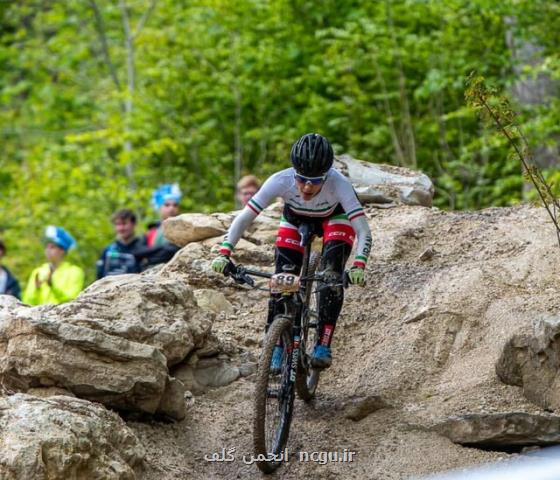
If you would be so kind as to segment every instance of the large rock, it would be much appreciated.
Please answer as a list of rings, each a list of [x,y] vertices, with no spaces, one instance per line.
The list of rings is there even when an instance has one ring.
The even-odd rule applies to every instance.
[[[175,418],[184,418],[184,389],[181,383],[173,381],[168,374],[168,366],[180,362],[197,346],[201,346],[210,330],[212,315],[199,309],[190,288],[180,281],[145,275],[130,275],[98,281],[75,301],[58,306],[47,306],[31,308],[22,306],[7,313],[0,309],[0,379],[9,389],[26,392],[29,388],[54,386],[63,388],[82,398],[98,401],[114,408],[152,413],[160,412]]]
[[[505,383],[522,387],[524,395],[530,400],[543,408],[560,409],[560,316],[548,316],[535,320],[532,329],[517,333],[511,337],[505,345],[501,356],[496,364],[496,372],[500,379]]]
[[[197,213],[180,215],[166,220],[163,225],[165,237],[176,245],[183,247],[196,242],[209,241],[212,245],[221,243],[224,235],[233,220],[242,210],[228,214],[219,213],[209,214],[203,214]],[[274,203],[261,213],[248,228],[244,235],[247,240],[242,239],[236,247],[236,252],[245,248],[251,249],[251,245],[272,244],[275,240],[282,208],[282,203]]]
[[[174,370],[173,374],[184,383],[186,389],[197,395],[204,393],[212,388],[217,388],[229,385],[236,380],[242,375],[241,370],[238,366],[234,365],[228,360],[224,358],[215,357],[213,358],[193,359],[186,364],[178,366]]]
[[[227,226],[231,221],[231,216],[219,213],[210,215],[198,213],[189,213],[180,215],[166,219],[163,223],[163,232],[165,237],[174,244],[182,247],[190,243],[199,241],[225,233]]]
[[[357,160],[348,155],[341,155],[336,158],[335,167],[348,177],[353,184],[358,196],[363,203],[399,203],[410,205],[431,206],[434,193],[434,187],[429,177],[424,174],[406,168],[372,163]]]
[[[135,467],[139,467],[145,455],[144,449],[134,434],[116,414],[108,411],[100,405],[66,396],[56,396],[45,399],[22,394],[17,394],[7,397],[0,398],[0,477],[4,480],[79,480],[83,479],[116,480],[131,480],[136,478]]]
[[[211,261],[218,253],[218,249],[223,237],[215,237],[201,242],[191,243],[179,251],[176,256],[162,268],[157,276],[174,281],[179,279],[198,289],[219,289],[227,285],[231,286],[233,281],[211,270]],[[261,246],[241,238],[234,252],[234,261],[245,265],[254,266],[258,269],[263,267],[273,265],[274,251],[272,242]]]
[[[18,299],[10,295],[0,295],[0,314],[3,313],[7,314],[16,310],[23,305]]]
[[[193,349],[201,344],[210,331],[213,318],[212,314],[199,308],[192,288],[177,278],[167,278],[159,274],[154,276],[148,275],[128,275],[108,277],[96,282],[74,301],[60,306],[46,315],[62,318],[67,322],[158,348],[164,354],[169,365],[182,361]]]
[[[209,311],[215,314],[223,313],[227,316],[232,315],[234,311],[233,307],[222,292],[211,289],[199,289],[194,291],[194,294],[198,305],[201,309]]]
[[[446,421],[434,427],[437,432],[445,436],[455,443],[483,448],[503,449],[507,450],[513,447],[556,445],[560,443],[560,417],[553,415],[539,415],[520,412],[512,412],[510,413],[484,414],[474,414],[452,417]]]
[[[250,265],[256,265],[260,264],[271,265],[274,259],[274,242],[272,241],[262,246],[251,241],[241,238],[237,244],[234,251],[234,258],[236,261]],[[219,247],[223,239],[222,237],[216,237],[202,241],[202,245],[210,247],[213,256],[218,254]]]

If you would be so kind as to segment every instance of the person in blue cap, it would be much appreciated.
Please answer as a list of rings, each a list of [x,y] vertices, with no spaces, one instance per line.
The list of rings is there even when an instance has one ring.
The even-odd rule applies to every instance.
[[[81,268],[65,260],[67,252],[76,245],[76,241],[66,230],[61,227],[51,225],[46,227],[44,235],[46,263],[33,270],[29,278],[23,297],[23,302],[30,305],[53,304],[59,304],[76,298],[83,288],[85,275]]]
[[[147,245],[150,247],[155,246],[160,246],[169,243],[164,237],[162,229],[162,222],[167,219],[178,215],[179,211],[179,203],[182,196],[182,192],[177,184],[165,184],[160,186],[153,192],[151,202],[152,207],[159,215],[160,219],[148,226],[148,231],[146,234]]]
[[[154,209],[159,215],[159,220],[148,225],[148,230],[145,235],[146,244],[148,249],[145,255],[146,261],[145,268],[169,261],[179,249],[179,247],[171,243],[164,237],[162,225],[163,221],[179,214],[179,203],[183,194],[177,184],[162,184],[152,194],[151,204]]]

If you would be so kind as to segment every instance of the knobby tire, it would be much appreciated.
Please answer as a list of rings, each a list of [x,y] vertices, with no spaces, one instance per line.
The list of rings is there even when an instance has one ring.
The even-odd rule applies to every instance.
[[[308,326],[309,318],[304,320],[302,327],[302,337],[305,347],[305,351],[301,350],[300,359],[296,381],[296,390],[299,398],[307,402],[314,398],[319,379],[320,370],[314,369],[309,365],[309,361],[318,338],[318,327],[312,328]],[[318,315],[319,307],[319,294],[317,291],[317,282],[314,281],[309,284],[306,292],[305,305],[312,308]],[[307,276],[311,276],[315,274],[320,262],[321,258],[316,252],[313,252],[310,258]],[[317,325],[318,322],[318,316],[314,320]]]
[[[295,394],[294,389],[289,386],[291,355],[288,351],[292,342],[292,321],[290,317],[283,315],[277,315],[269,328],[265,338],[258,366],[255,391],[253,437],[255,454],[268,456],[270,454],[277,455],[281,453],[287,443],[292,415]],[[274,347],[282,338],[283,356],[282,366],[280,375],[271,375],[270,366]],[[282,464],[278,461],[260,461],[256,464],[263,473],[271,473]],[[272,397],[274,391],[277,391],[277,399]]]

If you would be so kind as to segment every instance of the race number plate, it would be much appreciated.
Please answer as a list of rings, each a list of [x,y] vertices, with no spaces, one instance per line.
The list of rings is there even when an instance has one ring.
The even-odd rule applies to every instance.
[[[288,293],[297,292],[300,287],[300,277],[296,275],[288,273],[280,273],[274,274],[271,278],[270,285],[271,293]]]

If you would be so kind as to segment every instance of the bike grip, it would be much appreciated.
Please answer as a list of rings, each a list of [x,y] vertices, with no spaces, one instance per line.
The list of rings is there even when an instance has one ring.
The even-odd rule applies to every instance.
[[[237,269],[234,263],[230,260],[229,261],[225,268],[224,267],[223,275],[227,277],[227,276],[231,276],[235,274],[237,271]]]
[[[253,278],[246,274],[243,274],[242,277],[243,281],[248,284],[248,285],[253,286],[255,285],[255,281]]]

